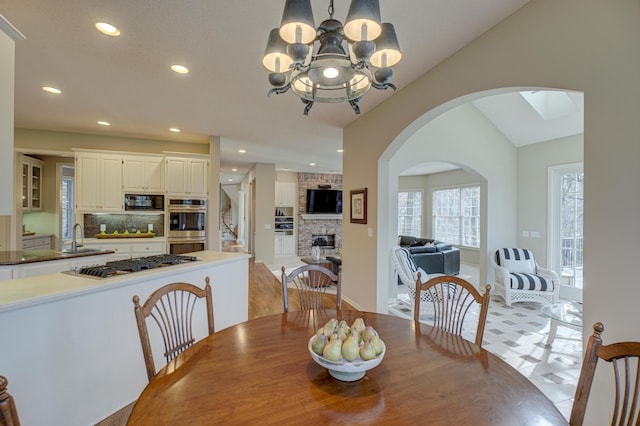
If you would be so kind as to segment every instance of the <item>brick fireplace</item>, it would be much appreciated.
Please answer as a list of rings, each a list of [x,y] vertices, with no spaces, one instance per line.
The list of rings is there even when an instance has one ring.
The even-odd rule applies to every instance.
[[[319,236],[322,236],[321,243],[328,243],[324,246],[320,244],[322,256],[338,256],[338,250],[342,244],[342,219],[309,218],[309,216],[305,219],[302,215],[306,215],[306,190],[318,188],[321,185],[331,185],[331,189],[342,189],[342,175],[335,174],[298,173],[298,210],[297,225],[298,245],[297,250],[298,256],[302,257],[311,255],[311,249],[315,236],[317,241]],[[324,240],[324,237],[333,235],[332,244]]]

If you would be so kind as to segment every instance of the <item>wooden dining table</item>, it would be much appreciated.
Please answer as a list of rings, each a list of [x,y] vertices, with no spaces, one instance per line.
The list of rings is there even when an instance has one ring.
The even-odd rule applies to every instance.
[[[519,372],[498,357],[462,338],[422,324],[389,315],[354,311],[323,311],[292,312],[267,316],[233,326],[209,336],[188,349],[167,365],[153,378],[137,400],[128,421],[128,425],[267,424],[354,424],[503,425],[566,425],[567,421],[548,398]],[[376,329],[387,347],[381,364],[367,372],[364,378],[354,382],[342,382],[331,377],[327,370],[313,361],[308,350],[309,338],[332,317],[346,320],[350,325],[357,316]]]

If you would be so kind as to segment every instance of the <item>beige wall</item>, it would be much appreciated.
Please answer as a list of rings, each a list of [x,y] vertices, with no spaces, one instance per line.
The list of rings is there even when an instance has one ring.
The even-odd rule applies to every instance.
[[[275,236],[273,226],[273,220],[275,209],[275,184],[276,178],[275,165],[268,163],[257,163],[248,176],[250,183],[255,177],[255,204],[251,207],[255,209],[254,252],[256,262],[262,262],[266,264],[273,264],[275,257]]]
[[[14,168],[13,159],[14,93],[15,43],[13,39],[7,35],[4,31],[0,30],[0,157],[2,160],[0,168],[0,196],[3,201],[0,205],[0,215],[5,216],[9,216],[13,214],[13,202],[14,198],[13,179]]]
[[[370,196],[370,219],[376,224],[379,189],[388,192],[388,188],[379,188],[378,175],[388,173],[388,161],[379,161],[383,153],[404,130],[424,115],[437,115],[439,106],[462,96],[498,88],[546,87],[579,90],[585,93],[584,161],[585,165],[585,284],[584,307],[585,337],[594,321],[603,321],[606,327],[605,341],[640,340],[636,322],[630,319],[640,297],[640,288],[630,277],[640,237],[637,215],[640,206],[637,185],[640,180],[640,169],[637,165],[640,158],[640,104],[636,101],[640,96],[640,51],[637,44],[640,39],[640,2],[633,0],[618,0],[611,2],[596,0],[533,0],[513,15],[345,129],[344,179],[345,189],[368,185]],[[376,282],[378,269],[370,266],[375,259],[380,266],[381,256],[371,238],[357,225],[345,224],[344,267],[345,291],[371,309],[376,307],[369,294],[378,292],[372,285],[359,288],[359,283]],[[605,424],[608,419],[610,399],[602,389],[605,371],[599,371],[588,409],[589,424]],[[601,247],[615,247],[615,250],[602,250]],[[510,232],[516,238],[515,225]]]

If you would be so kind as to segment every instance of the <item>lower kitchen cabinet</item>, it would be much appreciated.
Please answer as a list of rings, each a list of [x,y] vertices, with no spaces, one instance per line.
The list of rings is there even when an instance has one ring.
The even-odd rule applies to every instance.
[[[27,236],[23,237],[22,250],[48,250],[52,249],[52,234],[35,234],[37,235]]]
[[[163,254],[165,253],[165,242],[163,238],[159,241],[140,241],[136,242],[108,241],[101,240],[88,242],[85,240],[84,247],[89,248],[103,250],[113,250],[115,253],[108,255],[110,260],[120,260],[132,258],[149,256]]]

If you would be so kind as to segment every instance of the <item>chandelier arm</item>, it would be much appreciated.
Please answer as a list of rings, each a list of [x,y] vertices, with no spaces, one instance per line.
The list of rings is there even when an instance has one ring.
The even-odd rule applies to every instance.
[[[394,84],[390,83],[378,83],[374,80],[371,81],[371,86],[379,90],[385,90],[389,88],[393,89],[395,91],[397,90],[396,86]]]
[[[303,112],[305,116],[307,116],[311,108],[313,107],[314,103],[313,101],[308,101],[305,107]]]
[[[360,109],[358,105],[358,103],[359,99],[355,100],[350,100],[349,103],[354,111],[356,115],[360,114]]]
[[[269,91],[267,95],[269,98],[274,93],[278,95],[284,93],[285,93],[289,90],[291,86],[289,82],[287,85],[280,87],[276,87],[270,90]]]

